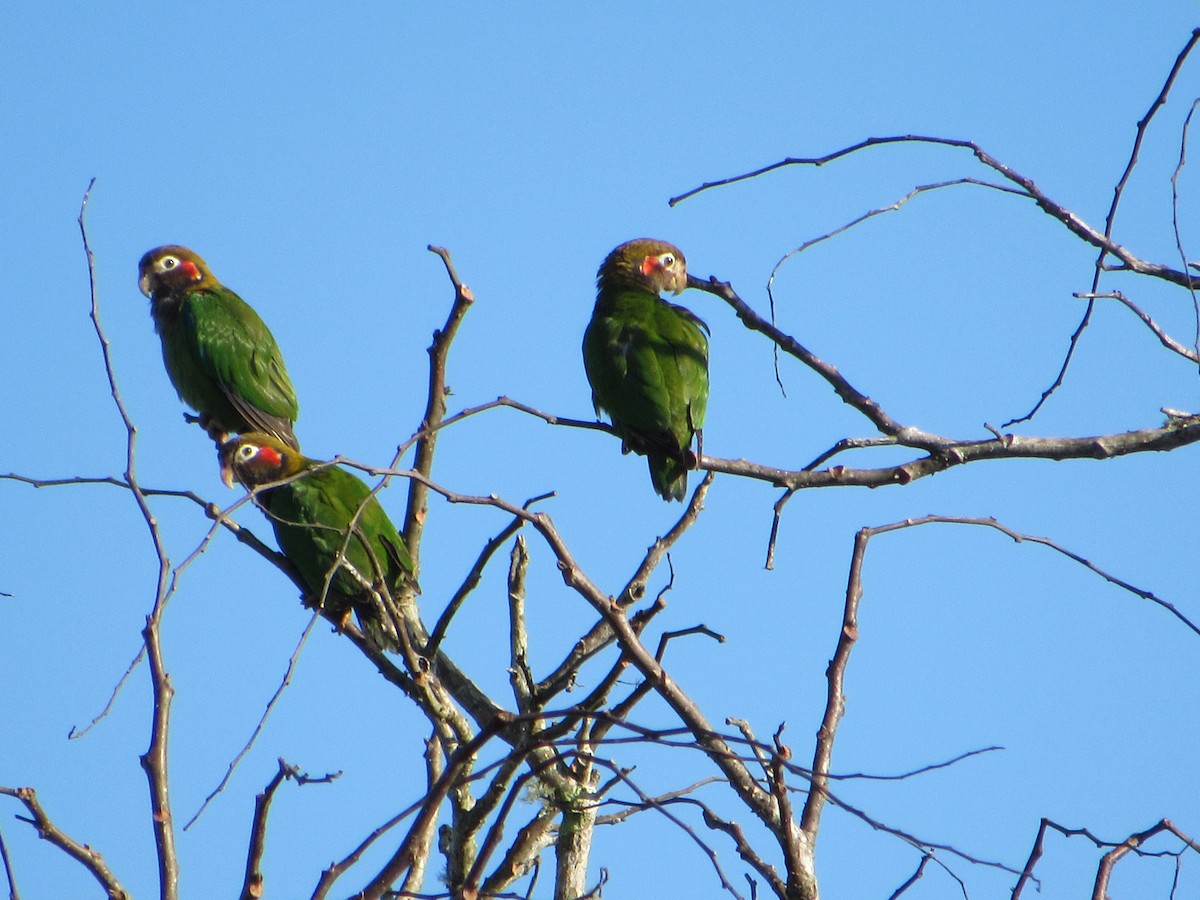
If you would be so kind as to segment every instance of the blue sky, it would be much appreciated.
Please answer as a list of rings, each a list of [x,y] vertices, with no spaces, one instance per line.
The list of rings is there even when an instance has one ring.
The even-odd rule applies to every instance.
[[[121,474],[126,448],[88,316],[87,274],[75,219],[89,179],[97,178],[88,215],[101,310],[121,393],[138,428],[138,475],[144,486],[186,488],[226,505],[209,442],[183,422],[135,276],[140,254],[161,243],[186,243],[260,312],[278,339],[302,402],[297,430],[307,453],[385,463],[421,420],[429,335],[445,318],[452,292],[429,243],[447,246],[477,298],[451,355],[451,410],[506,395],[567,417],[592,414],[579,352],[598,263],[617,242],[647,234],[680,244],[695,275],[721,277],[765,313],[767,276],[787,251],[923,184],[986,174],[965,152],[916,146],[874,150],[816,170],[789,169],[667,206],[673,194],[792,155],[819,155],[872,135],[913,133],[972,139],[1093,225],[1101,226],[1141,118],[1197,20],[1197,4],[1088,3],[443,5],[294,3],[287,11],[217,1],[194,9],[156,4],[8,4],[0,14],[0,321],[2,325],[0,471],[39,477]],[[977,529],[931,526],[879,539],[870,551],[862,620],[835,769],[894,774],[993,744],[1007,749],[908,782],[846,783],[845,797],[894,826],[1019,868],[1043,816],[1117,840],[1166,816],[1200,835],[1195,762],[1200,639],[1156,609],[1045,549]],[[1200,618],[1195,582],[1197,452],[1187,449],[1102,463],[982,462],[898,489],[806,491],[788,505],[773,572],[761,568],[776,491],[761,483],[718,477],[700,521],[673,554],[677,578],[661,628],[706,623],[729,640],[677,642],[671,670],[716,720],[744,717],[766,736],[783,720],[799,759],[811,758],[855,530],[926,513],[988,517],[1054,540]],[[779,324],[903,421],[966,439],[1025,411],[1053,377],[1091,281],[1094,254],[1026,201],[963,186],[932,193],[790,260],[774,284]],[[136,649],[154,589],[153,552],[130,496],[106,486],[40,489],[0,480],[6,523],[0,555],[0,709],[0,785],[34,785],[59,826],[99,849],[135,896],[152,895],[155,875],[140,754],[148,738],[147,672],[139,669],[104,722],[79,742],[65,736],[98,712]],[[319,627],[263,737],[203,819],[179,838],[184,896],[228,896],[238,888],[252,799],[283,757],[311,772],[344,771],[338,783],[280,792],[265,864],[271,896],[307,896],[323,866],[420,793],[423,722],[340,638]],[[223,534],[184,575],[163,629],[175,690],[172,777],[176,815],[187,820],[252,730],[307,620],[289,582]],[[644,465],[602,434],[556,429],[503,409],[446,431],[434,475],[451,488],[516,500],[556,489],[547,508],[592,579],[614,592],[678,513],[651,493]],[[811,372],[784,360],[785,398],[775,386],[771,350],[713,296],[681,297],[712,326],[712,385],[705,452],[798,469],[841,437],[872,431]],[[1200,410],[1195,368],[1165,352],[1125,309],[1101,305],[1064,387],[1020,434],[1094,434],[1159,425],[1161,406]],[[598,834],[593,864],[610,869],[606,898],[719,895],[715,875],[683,834],[648,816]],[[1145,258],[1178,266],[1169,206],[1183,120],[1200,87],[1197,57],[1149,132],[1117,222],[1116,238]],[[817,861],[826,897],[887,896],[918,864],[913,849],[829,809]],[[434,618],[503,516],[433,502],[424,550],[422,607]],[[503,565],[485,579],[447,645],[484,686],[507,697]],[[533,665],[550,666],[592,619],[532,535]],[[1,801],[0,829],[28,897],[92,896],[91,879],[14,817],[18,804]],[[1086,845],[1054,839],[1041,866],[1044,897],[1077,897],[1090,886],[1098,856]],[[1187,294],[1114,273],[1103,284],[1126,291],[1186,344],[1195,333]],[[173,563],[196,549],[209,524],[192,504],[154,502]],[[1119,866],[1114,896],[1168,895],[1172,865],[1151,859]],[[707,768],[659,753],[637,760],[644,788],[663,792]],[[1012,876],[946,859],[975,896],[1005,896]],[[1183,240],[1196,259],[1192,168],[1181,178]],[[910,897],[959,896],[957,882],[931,869]],[[738,874],[735,852],[712,836],[724,865]],[[267,523],[248,509],[238,518],[266,538]],[[648,725],[670,721],[653,703],[639,713]],[[1184,862],[1183,895],[1197,884],[1195,860]],[[400,520],[404,494],[391,490],[383,503]],[[864,452],[842,461],[867,466],[891,458]]]

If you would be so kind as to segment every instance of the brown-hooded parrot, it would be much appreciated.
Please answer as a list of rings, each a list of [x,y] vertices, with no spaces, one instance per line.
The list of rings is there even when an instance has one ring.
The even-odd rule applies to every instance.
[[[150,300],[155,329],[160,336],[166,370],[181,399],[200,414],[200,422],[220,444],[228,433],[266,432],[297,450],[299,446],[292,427],[298,415],[297,399],[274,337],[252,308],[215,278],[203,259],[183,246],[167,245],[148,251],[139,262],[139,288]]]
[[[249,489],[288,479],[294,479],[259,492],[255,500],[270,520],[281,550],[298,570],[309,592],[307,601],[336,623],[343,623],[352,608],[366,637],[380,650],[398,649],[397,607],[402,598],[406,603],[416,590],[411,557],[395,526],[366,484],[348,471],[307,458],[282,441],[262,433],[250,433],[229,441],[220,450],[221,478],[231,488],[235,479]],[[344,547],[344,559],[334,567]],[[352,537],[346,541],[353,521]]]
[[[703,426],[709,390],[707,325],[689,310],[661,299],[664,290],[678,295],[687,285],[686,261],[680,249],[668,243],[645,238],[628,241],[613,250],[598,269],[596,305],[583,339],[583,358],[596,412],[606,411],[623,443],[622,450],[647,455],[653,487],[665,500],[682,500],[686,492],[687,471],[694,463],[690,448],[695,435]]]

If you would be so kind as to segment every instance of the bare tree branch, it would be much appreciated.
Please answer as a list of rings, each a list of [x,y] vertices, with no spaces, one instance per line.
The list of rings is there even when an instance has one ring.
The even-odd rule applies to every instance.
[[[267,720],[286,688],[290,685],[301,651],[305,645],[319,617],[319,612],[314,612],[302,633],[291,656],[280,684],[272,696],[268,701],[260,718],[249,737],[241,749],[229,763],[225,774],[217,786],[206,797],[196,812],[184,826],[184,831],[188,830],[199,818],[214,798],[225,789],[238,765],[247,756],[263,729]],[[280,760],[281,768],[284,761]]]
[[[72,726],[68,734],[68,739],[78,739],[83,737],[110,713],[118,696],[136,668],[145,657],[146,649],[143,641],[133,659],[115,685],[106,703],[99,713],[84,727]]]
[[[1170,336],[1145,312],[1130,300],[1119,290],[1105,293],[1076,293],[1072,296],[1091,301],[1098,299],[1114,299],[1120,302],[1136,315],[1155,335],[1165,348],[1195,363],[1200,363],[1200,355],[1194,350],[1184,346]]]
[[[933,858],[927,853],[921,856],[921,860],[913,874],[890,895],[889,900],[895,900],[903,894],[921,878],[928,863]]]
[[[1158,834],[1165,832],[1172,834],[1184,843],[1185,847],[1200,853],[1200,845],[1182,832],[1168,819],[1163,819],[1144,831],[1133,834],[1112,849],[1103,856],[1099,865],[1091,900],[1106,900],[1109,894],[1107,890],[1113,868],[1118,861],[1132,852],[1141,855],[1140,848],[1145,842]]]
[[[0,832],[0,860],[2,860],[7,883],[9,887],[9,900],[20,900],[19,892],[8,851],[7,846],[4,841],[2,832]]]
[[[450,623],[468,596],[479,584],[487,564],[498,549],[523,526],[523,521],[515,519],[485,544],[470,571],[443,611],[431,632],[425,652],[429,654],[435,654],[440,647]],[[540,498],[535,498],[527,502],[526,507]]]
[[[409,833],[389,860],[368,885],[355,895],[356,900],[379,900],[413,863],[411,854],[414,843],[435,818],[441,802],[455,785],[464,768],[469,766],[476,753],[510,721],[510,717],[498,716],[490,726],[484,728],[470,741],[461,745],[454,751],[441,776],[429,791],[417,812],[416,820]]]
[[[1200,37],[1200,29],[1195,29],[1176,59],[1158,95],[1137,125],[1136,134],[1128,163],[1114,190],[1114,196],[1105,221],[1104,243],[1095,245],[1101,249],[1096,261],[1090,293],[1098,293],[1100,278],[1106,267],[1106,257],[1110,254],[1117,257],[1126,269],[1163,278],[1186,287],[1194,294],[1195,283],[1185,270],[1177,272],[1166,267],[1140,268],[1141,261],[1123,256],[1121,252],[1114,252],[1111,241],[1117,210],[1129,179],[1138,160],[1141,145],[1149,125],[1156,112],[1165,104],[1168,95],[1183,64]],[[1046,401],[1062,384],[1078,343],[1089,323],[1095,302],[1090,299],[1079,324],[1071,336],[1061,367],[1053,383],[1044,390],[1040,398],[1027,413],[1005,423],[1004,428],[1032,418]]]
[[[35,827],[39,837],[57,847],[82,865],[101,886],[109,900],[131,900],[130,896],[107,866],[102,855],[88,845],[79,843],[68,836],[52,822],[38,800],[34,789],[28,787],[14,788],[0,786],[0,794],[11,796],[23,803],[31,815],[32,819],[22,819]],[[10,874],[10,890],[14,890],[11,878]]]
[[[1163,427],[1091,437],[1022,437],[985,425],[989,439],[958,439],[901,422],[829,364],[775,325],[773,286],[780,265],[805,249],[933,190],[967,183],[1026,198],[1099,253],[1088,312],[1072,337],[1058,378],[1029,413],[1030,418],[1062,382],[1095,300],[1111,296],[1135,313],[1166,349],[1200,365],[1200,265],[1187,262],[1178,217],[1178,182],[1185,162],[1189,115],[1172,184],[1178,270],[1141,259],[1114,239],[1115,215],[1152,117],[1165,101],[1183,62],[1200,36],[1197,28],[1139,128],[1131,157],[1101,232],[972,142],[914,135],[870,139],[820,158],[790,160],[674,198],[792,164],[821,165],[880,144],[919,143],[970,151],[979,164],[1001,175],[996,184],[973,177],[917,186],[906,196],[793,249],[778,262],[767,285],[772,320],[765,321],[725,283],[692,279],[689,285],[724,298],[745,325],[797,360],[823,378],[843,401],[866,418],[878,435],[843,438],[803,468],[776,468],[751,460],[699,456],[703,476],[674,527],[651,544],[624,586],[609,595],[580,568],[551,516],[531,507],[541,496],[519,506],[499,496],[462,494],[432,476],[437,437],[442,429],[504,406],[554,425],[612,433],[605,423],[552,415],[504,396],[447,416],[447,362],[452,342],[473,300],[445,248],[429,247],[443,262],[455,294],[444,326],[432,335],[425,417],[386,469],[372,468],[338,457],[324,465],[348,464],[381,477],[371,496],[397,478],[407,479],[408,500],[402,531],[417,569],[431,494],[451,504],[482,506],[503,518],[428,632],[411,592],[377,588],[359,573],[382,620],[393,622],[399,650],[390,655],[373,646],[354,622],[337,623],[347,638],[430,719],[423,797],[369,834],[348,856],[323,871],[312,896],[325,899],[340,876],[362,862],[369,847],[388,859],[361,876],[367,883],[355,898],[497,896],[528,876],[525,897],[532,895],[543,853],[556,848],[556,899],[598,896],[608,873],[589,885],[586,876],[594,825],[618,823],[641,810],[656,810],[682,829],[711,861],[725,892],[742,897],[709,840],[695,825],[698,810],[707,828],[728,835],[744,865],[751,900],[763,883],[782,900],[809,900],[817,896],[815,847],[826,803],[920,850],[920,864],[892,897],[907,893],[933,860],[966,891],[966,884],[943,860],[950,857],[1018,875],[1014,896],[1032,879],[1047,824],[1024,871],[888,826],[834,794],[837,779],[906,779],[997,748],[975,750],[898,775],[833,772],[834,739],[845,712],[844,680],[855,641],[867,543],[874,535],[931,523],[988,526],[1015,541],[1041,543],[1137,597],[1151,601],[1200,636],[1200,626],[1169,601],[1119,578],[1047,538],[1031,537],[984,518],[928,516],[860,530],[856,537],[837,646],[829,667],[826,704],[810,770],[796,763],[780,722],[771,739],[759,742],[749,722],[731,716],[719,733],[666,663],[666,647],[686,635],[725,639],[693,617],[661,624],[675,576],[669,552],[697,520],[718,471],[779,486],[767,554],[770,568],[784,510],[794,493],[811,487],[900,485],[962,464],[989,459],[1098,459],[1153,450],[1170,450],[1200,441],[1200,416],[1172,413]],[[78,215],[91,285],[92,317],[114,402],[127,432],[125,475],[40,480],[13,473],[1,477],[35,486],[106,484],[129,492],[147,526],[158,564],[157,591],[142,634],[153,694],[150,744],[141,761],[149,784],[161,900],[176,900],[178,875],[167,767],[172,687],[159,639],[161,621],[183,573],[225,529],[300,586],[306,602],[326,611],[289,562],[229,517],[254,491],[225,510],[188,491],[144,489],[135,478],[136,430],[123,405],[98,310],[95,270],[84,219],[92,187],[88,186]],[[516,712],[506,708],[476,683],[443,649],[447,634],[499,548],[515,535],[508,575],[507,663]],[[524,617],[526,582],[530,564],[525,525],[537,532],[569,590],[596,617],[570,650],[539,647]],[[1197,316],[1197,349],[1186,348],[1121,293],[1099,294],[1095,286],[1104,271],[1130,271],[1188,288]],[[633,766],[597,756],[600,747],[702,752],[716,775],[652,797],[633,782]],[[150,505],[159,496],[192,500],[213,523],[199,545],[173,568]],[[1166,820],[1107,848],[1096,877],[1096,896],[1103,896],[1116,861],[1134,854],[1179,858],[1198,846]],[[242,900],[263,896],[263,863],[270,804],[284,779],[306,779],[281,759],[278,772],[257,799],[247,855]],[[752,845],[743,828],[697,796],[707,786],[732,793],[764,826],[779,852]],[[875,469],[833,465],[836,456],[884,446],[908,448],[908,461]],[[198,817],[251,748],[291,676],[314,615],[258,725]],[[652,696],[668,709],[665,727],[649,728],[628,721],[635,707]],[[445,893],[421,894],[436,838],[446,864]],[[57,844],[95,873],[104,861],[59,832]],[[597,816],[618,786],[627,785],[638,797],[612,816]],[[1183,840],[1183,849],[1149,853],[1142,845],[1165,830]],[[32,789],[1,790],[25,803],[44,838]],[[325,592],[354,535],[359,507],[326,579]],[[538,682],[532,662],[549,653],[563,660]],[[650,579],[665,559],[669,578],[654,597]],[[520,801],[531,798],[542,804],[532,817],[515,814]],[[0,847],[12,898],[18,896],[2,835]],[[576,702],[552,711],[546,704],[567,691]],[[140,653],[115,689],[102,718],[141,659]],[[398,466],[407,449],[416,449],[410,470]],[[650,624],[661,625],[656,647]]]
[[[514,840],[510,843],[503,859],[494,870],[480,885],[479,893],[481,897],[492,897],[512,882],[531,871],[536,872],[536,862],[540,853],[554,843],[554,825],[558,811],[548,806],[538,811],[530,822],[521,828]]]
[[[648,580],[667,553],[695,522],[703,508],[703,503],[713,479],[709,473],[698,485],[681,516],[667,533],[652,544],[635,572],[616,599],[617,604],[626,609],[644,596]],[[602,619],[578,640],[560,664],[537,685],[535,693],[538,697],[549,698],[567,688],[582,664],[613,642],[613,634],[607,623]]]
[[[455,291],[455,298],[444,327],[434,333],[432,344],[429,348],[430,364],[429,389],[426,408],[420,430],[423,434],[418,440],[414,468],[428,479],[431,473],[439,426],[446,412],[446,361],[449,349],[460,325],[474,299],[470,289],[460,281],[448,250],[430,245],[428,249],[442,259]],[[419,576],[420,562],[420,540],[425,521],[427,488],[419,481],[410,481],[407,507],[402,532],[414,566],[413,577]],[[395,461],[399,461],[399,451]]]
[[[968,140],[912,134],[881,137],[871,137],[820,157],[791,157],[740,175],[707,183],[671,199],[675,204],[702,191],[754,178],[784,167],[797,165],[820,166],[869,148],[906,143],[929,144],[969,150],[982,165],[992,169],[1017,186],[1017,190],[1005,188],[1006,192],[1032,199],[1040,209],[1087,243],[1119,260],[1124,270],[1157,278],[1185,287],[1198,281],[1185,272],[1163,265],[1146,261],[1112,240],[1109,235],[1090,226],[1076,214],[1045,195],[1031,179],[998,160],[974,142]],[[963,179],[965,182],[987,187],[998,187],[987,182]],[[1196,41],[1194,36],[1187,49]],[[928,185],[926,190],[940,185]]]
[[[265,849],[267,822],[270,807],[276,791],[285,779],[291,779],[301,785],[312,783],[328,783],[340,776],[340,772],[318,777],[309,776],[301,773],[298,767],[288,764],[280,757],[277,772],[265,788],[256,798],[243,885],[239,900],[260,900],[264,895],[264,879],[261,869],[262,856]]]
[[[1193,101],[1181,130],[1179,160],[1171,177],[1172,197],[1172,224],[1177,251],[1181,264],[1185,269],[1189,267],[1179,220],[1179,181],[1186,162],[1187,143],[1191,124],[1198,107],[1200,107],[1200,98]],[[1189,288],[1192,302],[1194,322],[1193,341],[1196,355],[1189,357],[1200,363],[1200,298],[1194,288]]]
[[[127,432],[126,470],[125,478],[148,529],[157,559],[158,573],[154,603],[143,633],[151,674],[153,705],[150,745],[140,760],[147,777],[151,801],[151,820],[155,841],[161,900],[178,900],[178,862],[175,849],[173,824],[168,787],[168,742],[170,706],[174,691],[167,674],[159,640],[159,622],[169,594],[170,564],[158,530],[157,521],[137,483],[135,473],[136,445],[136,429],[126,410],[116,383],[108,341],[100,322],[94,260],[86,225],[86,212],[94,182],[94,178],[83,195],[78,221],[88,269],[91,303],[90,316],[101,350],[112,397]]]
[[[1173,856],[1178,859],[1179,854],[1189,849],[1200,853],[1200,844],[1182,832],[1168,819],[1161,820],[1145,831],[1136,833],[1121,841],[1107,841],[1098,837],[1086,828],[1069,828],[1044,817],[1040,821],[1038,831],[1027,862],[1012,890],[1012,900],[1018,900],[1029,882],[1039,883],[1032,871],[1045,853],[1045,836],[1050,831],[1055,831],[1066,837],[1083,837],[1099,849],[1110,848],[1100,862],[1094,887],[1093,900],[1105,900],[1113,866],[1123,857],[1131,853],[1138,856]],[[1142,845],[1153,836],[1164,832],[1174,834],[1184,845],[1181,851],[1148,852],[1142,849]]]
[[[693,804],[703,809],[707,809],[704,805],[689,797],[670,796],[661,800],[647,795],[614,761],[593,757],[594,761],[613,772],[616,778],[632,790],[637,795],[641,806],[658,812],[687,835],[701,850],[709,860],[719,879],[722,889],[740,900],[742,896],[728,879],[722,867],[716,850],[707,844],[692,827],[669,811],[667,807],[673,803]]]
[[[1187,271],[1145,261],[1112,240],[1116,213],[1126,185],[1138,160],[1139,152],[1148,127],[1155,114],[1164,104],[1185,61],[1200,37],[1200,29],[1195,29],[1178,55],[1158,95],[1143,118],[1139,121],[1133,146],[1125,171],[1114,189],[1114,196],[1102,233],[1089,226],[1074,213],[1046,196],[1031,180],[993,157],[974,142],[959,139],[914,135],[871,137],[852,145],[818,157],[791,157],[743,174],[706,183],[669,199],[672,206],[706,190],[758,177],[784,167],[799,165],[818,167],[869,148],[904,143],[925,143],[969,150],[979,162],[997,172],[1019,189],[1008,191],[1023,195],[1034,201],[1042,211],[1064,225],[1075,235],[1099,250],[1090,294],[1097,293],[1106,258],[1112,256],[1119,260],[1122,269],[1158,278],[1195,290],[1197,282]],[[1067,351],[1056,378],[1028,412],[1005,423],[1006,427],[1031,419],[1062,383],[1079,341],[1090,320],[1095,301],[1089,300],[1087,309],[1069,340]],[[895,207],[885,207],[870,213],[845,227],[851,227],[864,219]],[[944,185],[940,184],[920,187],[914,193]],[[894,206],[910,198],[911,194]]]

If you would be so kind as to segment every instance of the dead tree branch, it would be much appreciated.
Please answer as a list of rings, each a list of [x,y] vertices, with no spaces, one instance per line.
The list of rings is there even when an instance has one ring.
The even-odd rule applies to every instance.
[[[1188,849],[1200,853],[1200,844],[1181,831],[1169,819],[1163,819],[1144,831],[1132,834],[1123,841],[1107,841],[1098,837],[1086,828],[1069,828],[1044,817],[1040,821],[1038,831],[1027,862],[1012,890],[1012,900],[1019,900],[1025,888],[1031,881],[1038,882],[1032,873],[1045,852],[1045,839],[1048,831],[1055,831],[1067,838],[1083,837],[1098,849],[1108,849],[1099,864],[1092,896],[1094,900],[1104,900],[1108,897],[1107,888],[1113,868],[1120,859],[1130,854],[1141,856],[1177,856]],[[1163,832],[1172,834],[1183,843],[1181,851],[1168,851],[1150,852],[1143,849],[1144,842]]]
[[[19,892],[8,851],[6,843],[4,841],[2,832],[0,834],[0,861],[2,861],[7,883],[9,888],[9,900],[20,900]]]
[[[423,436],[418,438],[414,468],[427,478],[431,475],[439,425],[446,414],[446,363],[449,350],[459,326],[474,300],[471,290],[459,280],[448,249],[430,245],[428,249],[442,259],[455,292],[455,298],[443,328],[434,332],[433,341],[428,350],[430,361],[429,388],[425,413],[419,430]],[[409,494],[402,532],[414,565],[413,577],[419,576],[420,562],[420,540],[427,512],[426,504],[427,488],[418,480],[409,483]]]
[[[289,660],[281,683],[268,701],[260,718],[244,745],[230,762],[226,772],[217,786],[206,797],[196,812],[184,826],[184,831],[188,830],[199,818],[214,798],[225,789],[238,765],[247,756],[263,729],[268,718],[280,699],[285,689],[290,685],[301,651],[306,643],[319,617],[319,613],[314,613],[303,631]]]
[[[297,784],[328,783],[340,776],[341,772],[314,777],[301,773],[298,767],[290,765],[282,757],[278,761],[278,771],[256,798],[243,885],[239,900],[260,900],[264,895],[264,879],[261,869],[262,858],[265,848],[268,813],[276,792],[284,780],[294,780]]]
[[[109,900],[131,900],[130,896],[108,867],[102,855],[87,844],[82,844],[72,839],[53,823],[39,802],[33,787],[12,788],[0,786],[0,794],[13,797],[25,805],[32,818],[22,819],[35,827],[40,838],[49,842],[80,863],[100,885]]]
[[[174,691],[167,674],[159,637],[161,617],[170,593],[169,583],[171,568],[158,528],[157,521],[136,481],[136,429],[126,410],[117,385],[108,341],[100,322],[94,259],[87,232],[86,211],[94,182],[94,178],[83,195],[78,221],[88,269],[91,304],[90,317],[100,346],[111,395],[127,433],[125,479],[147,527],[157,560],[158,570],[154,603],[142,634],[150,666],[153,701],[150,744],[141,761],[148,783],[151,802],[151,820],[155,841],[161,900],[178,900],[178,863],[174,841],[174,828],[168,786],[168,750],[170,706]]]

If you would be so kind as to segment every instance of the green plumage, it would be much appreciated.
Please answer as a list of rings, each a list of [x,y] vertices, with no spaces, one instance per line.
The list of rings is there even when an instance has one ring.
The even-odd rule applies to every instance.
[[[201,415],[202,424],[219,440],[228,433],[265,432],[298,449],[292,426],[298,415],[298,402],[274,337],[252,308],[217,280],[200,257],[182,246],[163,246],[147,252],[139,264],[139,287],[150,300],[155,329],[161,338],[165,368],[181,399]]]
[[[351,609],[356,613],[363,631],[380,650],[397,649],[398,603],[415,592],[410,554],[393,523],[364,481],[347,471],[303,456],[282,442],[262,434],[248,434],[227,443],[221,450],[222,476],[229,485],[234,477],[249,489],[296,476],[294,480],[258,493],[257,501],[270,520],[282,553],[295,565],[309,591],[309,601],[336,622],[343,622]],[[344,546],[344,563],[334,566]]]
[[[686,308],[666,302],[659,296],[664,290],[679,294],[687,285],[686,262],[679,249],[663,241],[640,239],[621,244],[607,257],[598,272],[596,305],[583,339],[583,358],[597,413],[607,412],[625,450],[646,455],[654,489],[666,500],[682,500],[686,492],[688,469],[695,463],[690,448],[695,435],[703,426],[709,390],[707,325]]]

